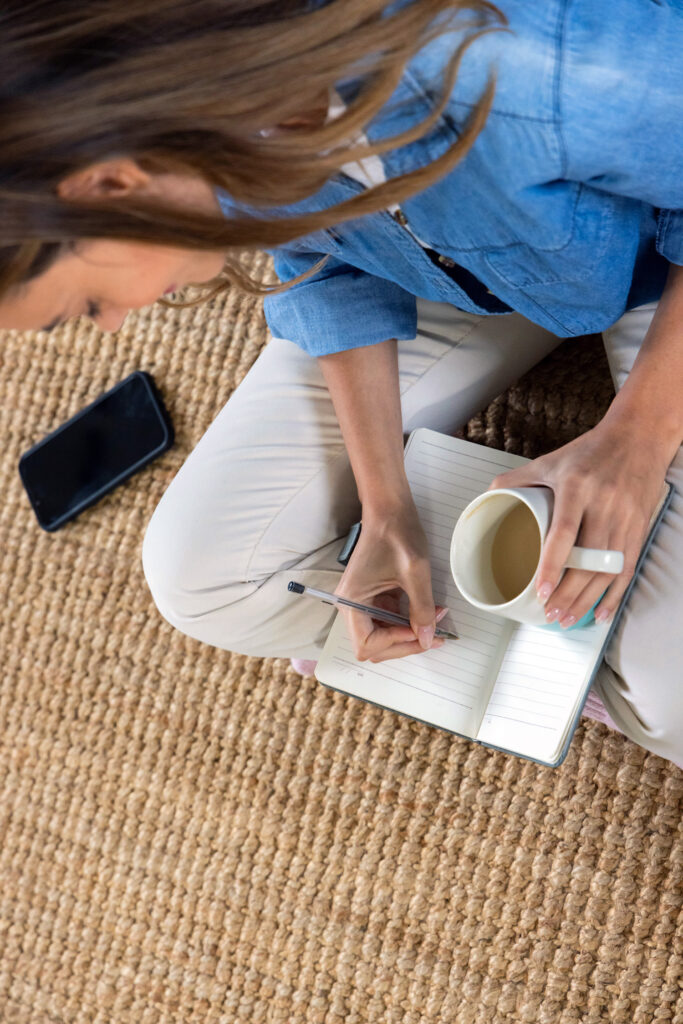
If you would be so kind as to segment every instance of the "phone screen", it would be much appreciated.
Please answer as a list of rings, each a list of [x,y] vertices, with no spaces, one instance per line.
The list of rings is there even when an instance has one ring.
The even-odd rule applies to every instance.
[[[41,526],[48,530],[55,529],[97,500],[170,446],[172,438],[171,424],[147,374],[136,372],[79,413],[24,454],[20,462],[21,476]]]

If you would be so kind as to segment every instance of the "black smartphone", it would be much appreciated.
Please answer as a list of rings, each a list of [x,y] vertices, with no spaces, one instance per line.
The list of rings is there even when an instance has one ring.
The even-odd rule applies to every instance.
[[[78,515],[169,448],[173,442],[172,424],[151,375],[137,370],[48,435],[21,456],[19,472],[40,526],[47,531],[54,531]]]

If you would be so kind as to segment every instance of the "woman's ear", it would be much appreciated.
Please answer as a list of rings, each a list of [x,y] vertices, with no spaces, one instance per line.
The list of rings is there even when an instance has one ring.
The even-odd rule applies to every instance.
[[[68,200],[79,200],[120,198],[136,193],[146,192],[150,184],[150,175],[140,168],[136,162],[128,158],[119,158],[91,165],[73,173],[58,184],[57,191],[60,198]]]

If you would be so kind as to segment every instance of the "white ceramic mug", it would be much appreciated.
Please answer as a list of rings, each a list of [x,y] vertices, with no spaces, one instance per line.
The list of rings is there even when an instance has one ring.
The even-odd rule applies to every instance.
[[[548,627],[543,607],[537,599],[535,586],[538,567],[552,517],[554,498],[552,490],[546,487],[498,488],[479,495],[462,512],[455,526],[451,542],[450,561],[453,578],[463,597],[477,608],[518,621]],[[574,546],[564,567],[614,574],[623,572],[624,553],[612,550],[591,549]],[[593,620],[592,610],[572,628]]]

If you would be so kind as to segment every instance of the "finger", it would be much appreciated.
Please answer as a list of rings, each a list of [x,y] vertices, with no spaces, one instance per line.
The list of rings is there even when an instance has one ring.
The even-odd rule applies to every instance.
[[[429,649],[432,643],[436,626],[436,609],[432,593],[431,578],[431,568],[427,559],[422,559],[411,568],[410,574],[403,584],[409,600],[411,626],[421,645],[424,650]]]
[[[342,612],[344,616],[355,656],[359,661],[368,660],[395,644],[409,642],[415,642],[415,634],[410,626],[403,626],[382,624],[378,626],[367,613],[344,608]]]
[[[594,611],[595,618],[597,622],[604,623],[611,621],[622,600],[631,578],[632,573],[624,580],[619,579],[606,589]]]
[[[409,627],[385,627],[379,626],[366,640],[365,647],[359,660],[368,661],[375,663],[417,653],[425,652]],[[431,647],[441,646],[445,640],[435,637]],[[396,631],[403,630],[402,634]]]
[[[565,571],[558,585],[552,593],[544,606],[545,615],[548,622],[561,621],[573,610],[574,614],[576,609],[595,578],[595,573],[582,570],[571,569]]]
[[[426,654],[418,641],[414,640],[413,642],[395,645],[386,651],[367,660],[373,663],[379,663],[390,660],[393,660],[415,654]],[[441,638],[435,638],[432,644],[431,650],[435,650],[444,645],[445,640]]]
[[[623,523],[620,532],[611,546],[616,550],[624,551],[624,569],[617,577],[613,577],[611,582],[595,610],[596,621],[607,622],[612,618],[623,598],[627,589],[633,578],[641,551],[649,530],[649,517],[644,517],[641,509],[640,514],[633,514],[627,522]]]
[[[538,485],[545,482],[543,476],[539,471],[538,464],[539,460],[535,460],[532,464],[519,467],[505,472],[496,476],[487,489],[487,491],[502,488],[531,486]]]
[[[553,594],[546,609],[546,618],[549,623],[556,622],[564,628],[569,628],[585,616],[605,592],[612,577],[602,573],[590,573],[590,579],[580,590],[573,600],[564,600],[560,597],[556,600]],[[575,569],[569,572],[577,572]]]
[[[536,589],[539,599],[545,603],[558,585],[572,548],[576,543],[584,510],[581,504],[572,499],[563,488],[556,492],[551,524],[543,546],[536,576]],[[577,573],[584,570],[572,570]]]
[[[583,618],[612,585],[622,581],[621,594],[628,584],[629,574],[622,580],[622,574],[615,578],[612,574],[570,569],[565,574],[561,582],[547,603],[546,610],[548,621],[558,621],[561,626],[568,627]],[[627,537],[633,534],[628,522],[609,521],[608,513],[604,513],[594,519],[591,527],[588,512],[578,540],[583,547],[629,551]]]
[[[354,622],[350,624],[349,630],[356,658],[361,661],[378,662],[417,653],[424,653],[424,649],[416,638],[411,626],[395,626],[370,620],[372,628],[369,632],[365,632],[366,624]],[[370,617],[354,610],[346,609],[351,619],[361,619]],[[436,637],[431,641],[431,649],[437,648],[443,645],[445,639]],[[447,608],[441,607],[439,618],[443,618],[447,612]],[[352,631],[357,627],[359,631],[354,638]]]
[[[636,547],[630,545],[626,546],[624,562],[624,570],[613,581],[608,587],[595,610],[596,621],[607,622],[613,617],[633,577],[644,537],[644,531],[640,545]]]
[[[549,622],[558,621],[562,625],[572,625],[587,612],[613,578],[607,574],[597,574],[593,571],[574,569],[560,569],[560,578],[545,606],[546,616]],[[575,543],[585,547],[604,549],[612,547],[609,536],[615,532],[608,511],[601,507],[597,514],[588,507],[585,512]],[[541,568],[537,577],[537,589],[540,598],[543,585],[547,585],[547,577],[540,581]]]
[[[401,598],[403,593],[398,587],[393,591],[387,591],[377,595],[373,598],[371,603],[380,609],[386,610],[396,614],[404,614],[401,608]],[[437,624],[448,614],[449,610],[447,606],[436,605],[436,614],[435,619]],[[377,622],[381,621],[373,617],[373,622]]]

